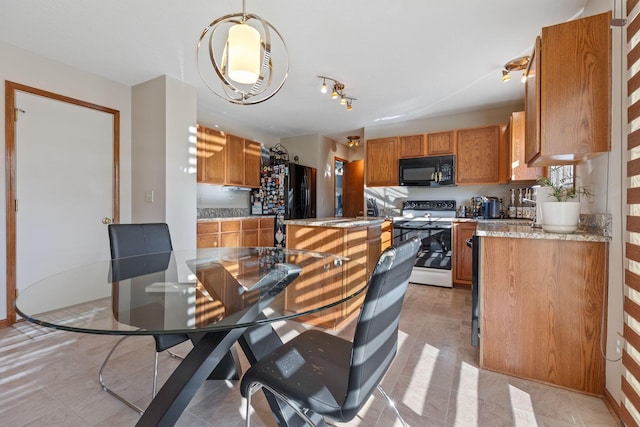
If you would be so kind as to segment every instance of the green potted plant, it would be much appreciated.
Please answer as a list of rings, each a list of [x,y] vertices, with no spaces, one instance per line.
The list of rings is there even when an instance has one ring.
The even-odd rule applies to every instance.
[[[582,187],[576,187],[572,173],[566,174],[555,180],[549,177],[539,177],[537,181],[546,191],[539,192],[545,197],[538,197],[536,202],[540,204],[541,223],[544,231],[556,233],[572,233],[576,231],[578,226],[580,215],[580,205],[579,196],[590,197],[594,195],[586,188]],[[552,177],[555,170],[551,167],[549,172]]]

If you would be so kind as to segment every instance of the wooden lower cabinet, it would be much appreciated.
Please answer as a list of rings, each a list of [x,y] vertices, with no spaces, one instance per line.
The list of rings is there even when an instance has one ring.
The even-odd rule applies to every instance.
[[[605,362],[600,353],[600,341],[606,330],[600,319],[606,318],[606,295],[607,279],[605,275],[608,250],[608,243],[602,242],[518,238],[480,237],[480,364],[482,368],[518,377],[530,379],[598,396],[604,394]]]
[[[472,237],[475,232],[477,224],[474,220],[470,222],[454,222],[453,227],[453,283],[458,284],[471,285],[472,279],[472,249],[466,245],[466,240]]]
[[[197,222],[197,248],[218,247],[242,247],[265,246],[270,247],[274,245],[274,227],[275,221],[273,217],[267,218],[247,218],[237,219],[203,220]]]
[[[383,251],[389,246],[393,245],[393,228],[391,220],[385,220],[381,226],[381,251]]]
[[[338,227],[324,227],[293,225],[287,225],[287,248],[298,249],[304,249],[330,253],[350,258],[346,268],[343,272],[343,276],[325,277],[326,273],[319,271],[304,279],[295,281],[286,289],[285,309],[294,312],[304,311],[315,305],[320,305],[325,297],[335,297],[336,292],[343,294],[348,293],[351,287],[358,286],[367,281],[379,256],[382,244],[381,239],[380,224],[373,226],[362,226],[346,228]],[[333,329],[337,329],[357,314],[364,298],[364,293],[357,297],[331,309],[323,310],[314,314],[297,318],[297,320],[314,325]],[[306,298],[302,297],[308,280],[322,280],[327,281],[322,291],[323,295],[314,294]],[[305,266],[306,270],[314,266]]]

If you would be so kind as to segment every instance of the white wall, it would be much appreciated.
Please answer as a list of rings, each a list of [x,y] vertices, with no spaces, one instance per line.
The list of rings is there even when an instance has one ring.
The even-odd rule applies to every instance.
[[[576,168],[579,185],[590,186],[596,195],[592,202],[582,203],[582,212],[597,213],[607,213],[612,215],[612,239],[609,246],[608,285],[608,309],[606,325],[607,332],[606,353],[606,388],[618,403],[622,396],[621,391],[622,361],[613,361],[620,356],[616,353],[616,341],[618,334],[622,334],[623,322],[624,272],[624,216],[627,211],[622,191],[627,187],[626,172],[627,153],[625,147],[627,126],[622,124],[627,123],[626,110],[627,97],[623,94],[626,90],[626,56],[626,43],[623,38],[623,28],[612,27],[612,74],[611,151]],[[585,8],[584,17],[612,10],[614,2],[610,0],[590,0]],[[617,19],[622,17],[623,1],[616,0]]]
[[[135,86],[132,90],[133,107],[132,158],[133,171],[132,184],[132,222],[165,222],[169,225],[174,249],[188,249],[195,248],[196,236],[196,129],[196,95],[195,88],[168,77],[163,76]]]
[[[121,221],[130,221],[131,215],[130,175],[131,171],[130,155],[131,147],[131,101],[130,88],[95,75],[84,72],[30,53],[21,49],[0,42],[0,81],[7,80],[112,108],[120,111],[120,192],[121,196],[120,207]],[[0,296],[0,319],[5,319],[7,314],[6,285],[6,229],[3,225],[0,229]],[[1,166],[0,181],[0,199],[5,201],[5,166],[3,161]],[[3,119],[0,123],[0,134],[3,141],[0,148],[3,158],[5,147],[5,124]],[[6,224],[6,212],[4,202],[0,211],[0,224]],[[5,88],[3,83],[0,87],[0,96],[4,99]]]

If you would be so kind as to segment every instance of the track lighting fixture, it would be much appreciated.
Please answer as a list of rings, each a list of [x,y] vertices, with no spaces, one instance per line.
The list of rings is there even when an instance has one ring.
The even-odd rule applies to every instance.
[[[526,69],[528,65],[529,61],[529,56],[525,56],[516,58],[506,63],[502,72],[502,79],[504,83],[510,80],[510,71],[523,71],[521,79],[522,83],[526,82],[527,77],[526,74]]]
[[[351,111],[353,109],[352,102],[355,98],[349,96],[344,93],[344,84],[332,78],[324,76],[316,76],[324,81],[323,82],[320,90],[323,93],[327,93],[327,88],[326,81],[329,80],[333,82],[333,85],[331,95],[332,99],[339,99],[339,104],[345,106],[347,111]]]
[[[348,146],[351,148],[355,146],[356,147],[358,147],[360,143],[360,137],[358,136],[347,136],[348,141]]]

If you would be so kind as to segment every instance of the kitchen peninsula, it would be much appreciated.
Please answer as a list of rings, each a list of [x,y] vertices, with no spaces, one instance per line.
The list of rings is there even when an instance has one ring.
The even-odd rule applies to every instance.
[[[607,294],[608,233],[598,226],[583,228],[572,234],[547,233],[528,225],[517,225],[507,222],[480,221],[477,226],[479,266],[477,287],[479,291],[480,367],[498,372],[551,384],[594,395],[602,395],[604,391],[605,365],[600,349],[602,336],[606,334],[606,316]]]
[[[346,272],[348,276],[344,281],[336,279],[334,287],[326,286],[322,293],[309,298],[308,293],[302,301],[299,296],[305,293],[295,291],[310,286],[304,280],[294,282],[287,290],[286,309],[293,311],[306,310],[310,304],[321,304],[324,299],[332,297],[336,293],[341,293],[349,291],[341,286],[345,282],[348,288],[368,279],[382,251],[391,244],[391,222],[380,218],[352,218],[334,217],[329,218],[298,219],[285,221],[286,229],[286,247],[292,249],[306,249],[321,252],[326,252],[346,257],[354,261]],[[364,297],[364,293],[345,304],[299,319],[308,323],[334,329],[338,328],[356,315]]]

